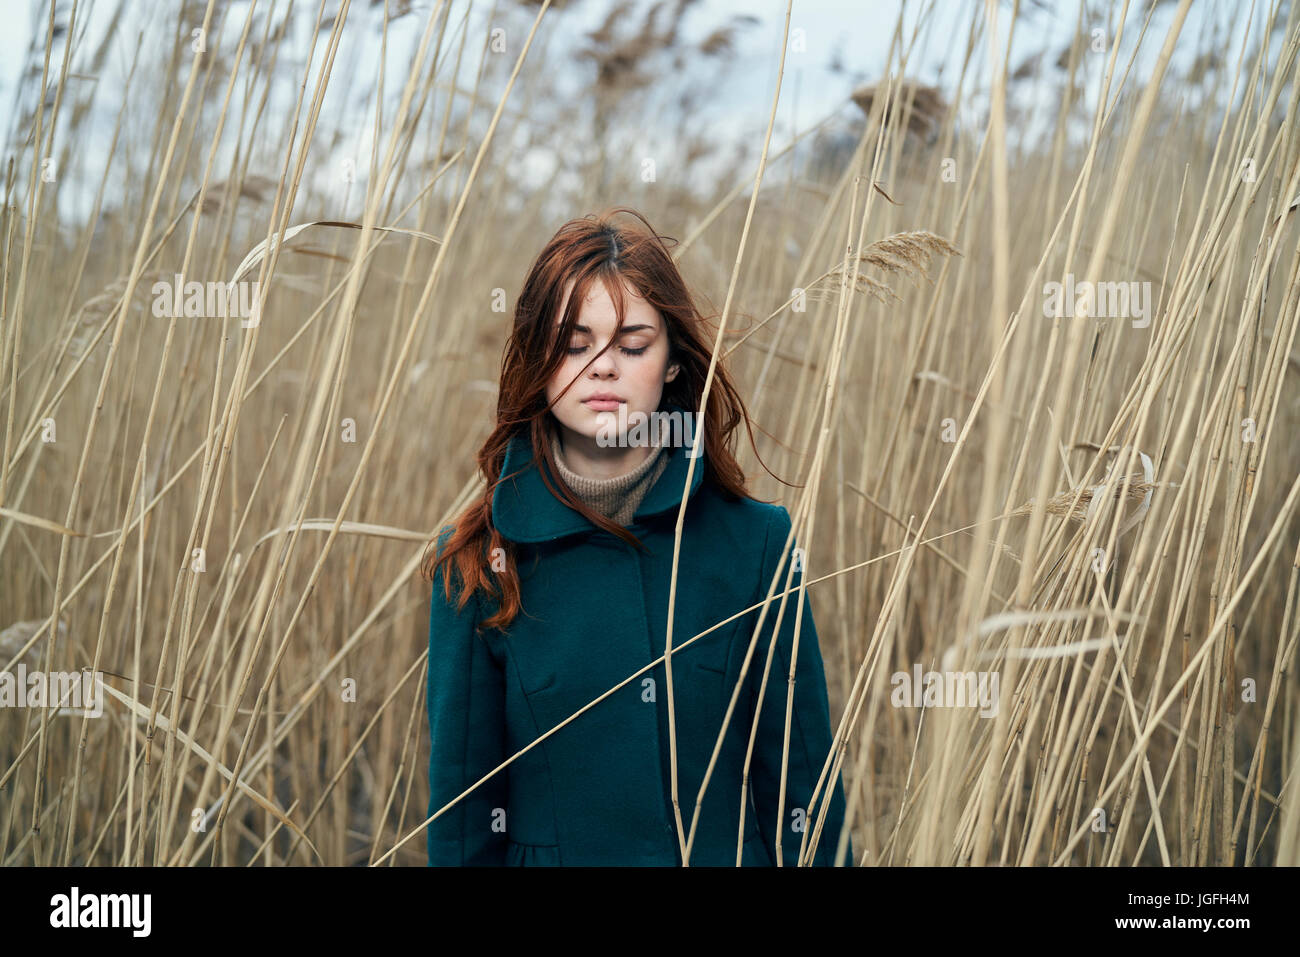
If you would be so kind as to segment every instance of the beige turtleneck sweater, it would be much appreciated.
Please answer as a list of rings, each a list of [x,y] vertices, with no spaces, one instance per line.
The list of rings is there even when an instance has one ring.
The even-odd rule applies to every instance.
[[[586,505],[621,526],[630,526],[636,510],[646,494],[667,466],[668,458],[662,446],[654,448],[642,463],[630,472],[607,479],[592,479],[573,472],[565,463],[558,439],[552,437],[551,448],[561,478]]]

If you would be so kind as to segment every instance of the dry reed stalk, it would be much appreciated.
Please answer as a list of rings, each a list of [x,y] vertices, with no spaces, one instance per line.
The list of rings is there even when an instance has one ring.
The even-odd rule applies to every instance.
[[[1295,659],[1300,631],[1295,375],[1300,316],[1297,18],[1259,7],[1235,44],[1187,34],[1186,3],[1112,9],[1117,33],[1103,54],[1091,51],[1084,5],[1065,51],[1011,64],[980,12],[954,38],[954,68],[940,91],[915,86],[921,34],[897,29],[877,84],[782,144],[770,121],[763,149],[702,202],[676,183],[645,184],[605,163],[601,175],[683,239],[672,252],[696,288],[728,288],[717,339],[766,434],[759,452],[793,493],[762,476],[754,492],[788,504],[809,574],[799,588],[772,581],[759,613],[782,622],[804,590],[813,597],[835,721],[799,857],[848,837],[824,832],[825,782],[843,772],[854,844],[867,864],[1269,865],[1297,860]],[[521,251],[554,229],[556,189],[530,194],[491,139],[550,151],[567,131],[546,119],[545,84],[513,46],[509,86],[456,3],[439,2],[418,25],[397,5],[297,11],[312,41],[264,4],[226,26],[208,9],[208,53],[141,47],[167,85],[134,78],[108,124],[111,34],[97,44],[92,86],[69,69],[70,31],[52,15],[41,24],[0,218],[0,419],[0,668],[98,666],[115,678],[112,721],[65,721],[42,709],[0,711],[0,860],[7,864],[422,864],[427,736],[421,716],[426,603],[411,586],[424,540],[480,490],[470,461],[490,417],[504,318],[484,308],[488,290],[514,291]],[[149,316],[144,293],[177,272],[224,281],[259,244],[247,277],[262,282],[264,320],[256,330]],[[945,657],[956,668],[999,667],[1004,706],[991,722],[954,708],[922,712],[890,705],[890,673]],[[637,75],[680,51],[664,25],[634,19],[632,32],[593,38],[592,49],[623,92],[603,89],[601,152],[616,152]],[[1151,282],[1150,323],[1043,317],[1043,283],[1065,278]],[[361,77],[352,66],[364,42],[420,47],[401,77]],[[1180,109],[1172,88],[1189,45],[1202,61],[1201,109]],[[306,222],[341,223],[284,272],[288,233]],[[721,64],[740,23],[728,23],[692,53]],[[66,145],[90,138],[94,122],[114,131],[109,147],[76,161]],[[355,154],[356,102],[374,109],[371,156]],[[1024,116],[1018,98],[1047,84],[1059,109]],[[495,774],[618,690],[610,689],[493,769]],[[854,112],[855,145],[831,153],[825,134]],[[674,148],[697,164],[709,156],[687,121]],[[66,215],[72,189],[93,197],[89,221]],[[783,692],[766,647],[749,664]],[[702,788],[689,827],[677,807],[679,844],[692,847]],[[338,700],[344,677],[363,689],[355,704]],[[727,624],[671,643],[672,655]],[[343,419],[356,423],[357,443],[338,439]],[[58,179],[40,176],[47,155],[59,159]],[[335,109],[343,71],[354,98]]]

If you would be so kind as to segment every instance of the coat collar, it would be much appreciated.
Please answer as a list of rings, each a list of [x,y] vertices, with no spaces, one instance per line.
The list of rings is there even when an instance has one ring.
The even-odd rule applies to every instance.
[[[537,543],[596,529],[594,525],[579,513],[560,502],[545,485],[538,464],[534,459],[530,440],[526,430],[510,438],[501,475],[508,477],[497,486],[492,499],[492,523],[499,533],[506,538],[519,543]],[[678,508],[691,461],[684,446],[674,446],[664,449],[669,459],[662,473],[646,494],[633,517],[634,522]],[[701,448],[693,473],[689,495],[693,496],[701,483],[705,465],[705,455]],[[669,406],[668,410],[683,411],[674,406]],[[702,435],[696,435],[697,441],[702,441]]]

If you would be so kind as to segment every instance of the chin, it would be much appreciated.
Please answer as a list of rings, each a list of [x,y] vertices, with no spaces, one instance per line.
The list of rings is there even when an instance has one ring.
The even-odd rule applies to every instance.
[[[595,444],[623,447],[620,425],[629,421],[634,424],[648,413],[626,407],[618,411],[606,410],[594,410],[580,403],[575,409],[566,410],[565,419],[556,421],[569,433],[578,435]]]
[[[594,440],[602,423],[598,415],[584,406],[578,406],[577,408],[568,410],[564,418],[555,417],[555,424],[560,431],[578,435]]]

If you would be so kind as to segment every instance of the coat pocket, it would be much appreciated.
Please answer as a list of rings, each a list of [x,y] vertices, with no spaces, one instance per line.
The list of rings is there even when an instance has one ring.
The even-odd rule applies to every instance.
[[[693,663],[691,667],[691,675],[721,708],[725,708],[730,699],[736,679],[734,674],[730,674],[721,661],[703,659]]]
[[[742,866],[756,866],[773,867],[774,863],[760,832],[756,829],[751,836],[747,837],[742,846]]]
[[[530,845],[507,841],[505,860],[505,866],[560,866],[559,845]]]
[[[734,638],[737,623],[732,623],[721,632],[710,635],[685,650],[674,655],[674,663],[688,664],[709,676],[718,675],[725,675],[728,669],[732,643]]]
[[[521,676],[521,685],[525,696],[531,696],[544,692],[554,687],[557,682],[558,677],[555,671],[551,671],[541,674],[531,674],[527,676]],[[526,679],[530,684],[523,684]]]

